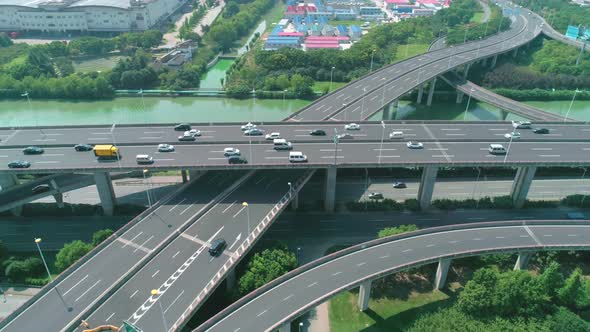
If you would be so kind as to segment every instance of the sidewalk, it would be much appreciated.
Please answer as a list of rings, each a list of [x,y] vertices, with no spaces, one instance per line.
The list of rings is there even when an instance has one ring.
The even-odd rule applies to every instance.
[[[11,287],[6,284],[0,284],[0,320],[3,319],[29,299],[40,291],[40,288],[31,288]]]

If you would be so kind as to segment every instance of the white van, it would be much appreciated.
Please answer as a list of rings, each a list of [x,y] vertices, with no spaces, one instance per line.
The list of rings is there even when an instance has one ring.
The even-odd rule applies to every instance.
[[[394,131],[390,133],[389,138],[392,139],[403,139],[404,135],[402,131]]]
[[[139,154],[141,155],[136,155],[136,162],[139,164],[150,164],[154,162],[153,158],[150,156],[146,154]]]
[[[291,142],[286,141],[286,139],[274,139],[273,141],[273,145],[275,150],[290,150],[292,149],[292,145]]]
[[[503,145],[499,144],[490,144],[489,149],[488,149],[490,154],[506,154],[507,152],[506,148]]]
[[[307,162],[307,156],[305,155],[301,152],[290,152],[289,155],[289,161],[292,162]]]

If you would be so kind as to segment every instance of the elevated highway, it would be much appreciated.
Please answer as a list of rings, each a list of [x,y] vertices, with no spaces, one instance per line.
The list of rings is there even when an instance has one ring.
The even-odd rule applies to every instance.
[[[452,259],[494,253],[520,253],[514,269],[526,268],[526,262],[533,252],[548,250],[590,250],[590,226],[585,222],[565,221],[520,221],[455,225],[432,228],[367,242],[324,257],[301,267],[277,279],[245,296],[197,328],[193,332],[216,331],[290,331],[289,322],[340,292],[360,286],[359,306],[362,311],[367,309],[372,281],[393,273],[424,265],[439,262],[434,285],[439,289],[444,287],[447,272]]]

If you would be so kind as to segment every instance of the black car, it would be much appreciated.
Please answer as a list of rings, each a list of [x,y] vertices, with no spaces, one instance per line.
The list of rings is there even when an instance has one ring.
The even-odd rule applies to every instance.
[[[547,134],[549,133],[549,129],[545,128],[535,128],[533,131],[534,133],[539,134]]]
[[[223,251],[227,244],[225,240],[221,238],[217,239],[212,243],[210,248],[208,250],[211,256],[216,256],[220,255]]]
[[[78,144],[74,146],[76,152],[77,151],[79,152],[84,151],[91,151],[93,150],[93,146],[89,144]]]
[[[187,131],[191,130],[191,125],[188,123],[183,123],[176,125],[174,128],[175,131]]]
[[[12,161],[8,163],[8,167],[11,168],[29,168],[31,165],[31,163],[27,161]]]
[[[248,163],[247,160],[238,155],[233,155],[228,157],[228,163],[231,164],[246,164]]]
[[[374,192],[369,194],[369,199],[375,200],[379,200],[384,198],[383,194],[382,193]]]
[[[35,194],[46,192],[51,190],[51,187],[47,184],[41,184],[32,188],[32,193]]]
[[[25,155],[40,154],[44,153],[44,149],[40,147],[34,146],[30,146],[28,147],[27,147],[22,150]]]
[[[407,188],[407,185],[403,182],[394,182],[393,187],[394,188],[398,189],[402,189]]]
[[[315,129],[310,132],[310,135],[315,136],[326,136],[326,132],[323,130],[319,129]]]

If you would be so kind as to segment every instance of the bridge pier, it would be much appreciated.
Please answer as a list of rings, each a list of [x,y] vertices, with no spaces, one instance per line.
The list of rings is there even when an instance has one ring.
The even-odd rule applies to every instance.
[[[299,206],[299,192],[295,192],[292,194],[291,205],[291,209],[293,210],[297,210]]]
[[[391,113],[392,111],[396,113],[397,115],[397,110],[399,102],[398,100],[395,100],[389,103],[384,106],[382,116],[382,120],[390,120],[391,118]]]
[[[417,99],[416,103],[418,104],[421,104],[422,99],[423,95],[424,85],[422,84],[419,86]]]
[[[236,277],[235,268],[231,268],[228,272],[227,276],[226,277],[226,290],[228,293],[235,289],[236,285]]]
[[[522,208],[526,199],[528,192],[536,171],[536,166],[524,166],[518,168],[512,187],[511,191],[511,195],[513,203],[516,208]]]
[[[291,332],[291,322],[286,322],[282,324],[279,329],[279,332]]]
[[[432,79],[430,86],[429,93],[427,99],[427,106],[431,106],[434,92],[435,91],[435,87],[437,79],[436,77]]]
[[[189,178],[191,181],[196,179],[200,177],[200,176],[204,174],[204,171],[196,170],[189,170]]]
[[[520,252],[518,255],[517,261],[516,262],[514,268],[515,271],[520,270],[526,269],[527,266],[529,261],[533,254],[532,252]]]
[[[514,49],[513,52],[512,56],[515,57],[517,56],[518,52],[518,47]]]
[[[116,204],[116,198],[112,184],[110,173],[106,172],[96,172],[94,175],[96,185],[100,199],[102,208],[105,215],[112,216],[114,211],[114,208]]]
[[[3,191],[8,189],[14,186],[18,185],[18,179],[16,175],[14,174],[1,174],[0,177],[0,191]],[[11,209],[12,214],[16,216],[21,216],[22,214],[22,205]]]
[[[495,68],[497,61],[498,56],[496,53],[492,59],[492,61],[490,65],[490,68]]]
[[[63,208],[64,207],[63,194],[64,193],[55,193],[57,194],[53,194],[53,196],[59,208]]]
[[[359,289],[358,306],[360,311],[365,311],[369,308],[368,307],[370,296],[372,280],[367,280],[369,281],[365,281],[360,285]]]
[[[502,120],[506,120],[509,113],[508,111],[502,110],[501,109],[501,114]]]
[[[421,209],[424,210],[428,209],[430,207],[434,186],[436,182],[438,167],[434,166],[424,166],[422,173],[421,180],[418,192],[418,199]]]
[[[458,104],[462,103],[463,98],[464,94],[465,93],[459,90],[457,90],[457,94],[456,103]]]
[[[447,279],[448,272],[452,259],[448,258],[442,258],[440,259],[439,260],[438,265],[435,277],[435,289],[439,290],[443,288],[446,282],[446,277]]]
[[[466,80],[471,64],[471,63],[467,64],[466,63],[465,68],[463,74],[463,80]]]
[[[482,61],[482,65],[483,67],[487,66],[487,62],[488,58],[486,58],[488,57],[484,58],[480,61]]]
[[[324,205],[325,211],[330,213],[334,212],[335,204],[336,183],[337,179],[337,169],[334,165],[326,169],[325,184]]]
[[[181,170],[182,183],[184,183],[188,182],[188,172],[185,170]]]

